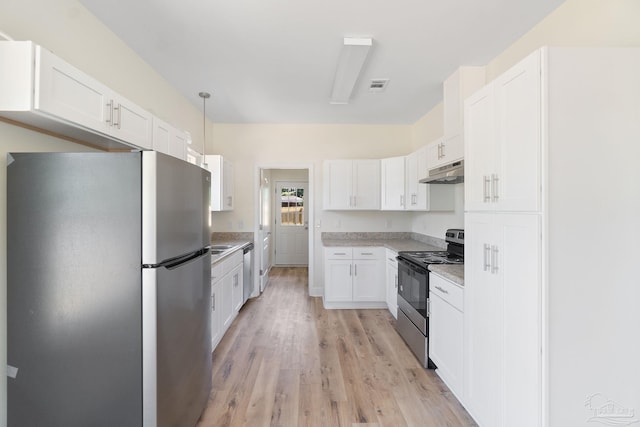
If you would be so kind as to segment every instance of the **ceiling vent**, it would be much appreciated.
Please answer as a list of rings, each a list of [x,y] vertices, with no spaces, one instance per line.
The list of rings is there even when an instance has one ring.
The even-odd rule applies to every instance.
[[[372,79],[370,84],[369,91],[372,92],[381,92],[385,90],[388,84],[389,80],[390,79],[387,78],[383,79]]]

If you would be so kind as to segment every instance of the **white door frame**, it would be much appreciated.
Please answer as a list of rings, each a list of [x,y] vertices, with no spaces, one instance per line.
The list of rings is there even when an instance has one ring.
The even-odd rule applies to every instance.
[[[315,175],[313,163],[256,163],[254,171],[254,239],[261,234],[259,229],[261,208],[259,203],[260,183],[260,171],[264,169],[299,169],[308,171],[308,198],[307,202],[308,210],[309,232],[309,249],[308,254],[309,258],[308,267],[308,293],[313,288],[314,266],[315,254],[314,250],[315,244],[315,235],[314,231],[315,217],[314,211],[315,201]],[[258,274],[254,274],[254,280],[259,280]]]

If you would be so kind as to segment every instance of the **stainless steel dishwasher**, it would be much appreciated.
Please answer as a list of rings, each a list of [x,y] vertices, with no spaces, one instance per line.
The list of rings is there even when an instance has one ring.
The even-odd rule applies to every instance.
[[[243,261],[243,305],[247,301],[253,291],[253,255],[254,245],[255,244],[251,243],[243,248],[243,252],[244,256]]]

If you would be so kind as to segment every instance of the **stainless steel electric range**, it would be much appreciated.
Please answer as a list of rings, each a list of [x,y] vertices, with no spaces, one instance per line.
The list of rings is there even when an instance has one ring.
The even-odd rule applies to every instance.
[[[464,229],[448,229],[446,233],[447,251],[407,251],[398,253],[398,316],[396,326],[397,330],[426,369],[435,367],[428,357],[429,303],[429,274],[428,265],[433,264],[464,264]]]

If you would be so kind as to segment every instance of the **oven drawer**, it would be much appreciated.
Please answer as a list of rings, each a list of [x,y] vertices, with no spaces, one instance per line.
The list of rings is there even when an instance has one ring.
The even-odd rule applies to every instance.
[[[396,324],[396,329],[401,336],[422,365],[426,368],[428,367],[428,343],[427,339],[405,314],[400,310],[397,311],[398,316]]]
[[[434,273],[430,273],[430,292],[436,294],[454,307],[463,312],[463,298],[464,300],[463,288],[449,281]]]

